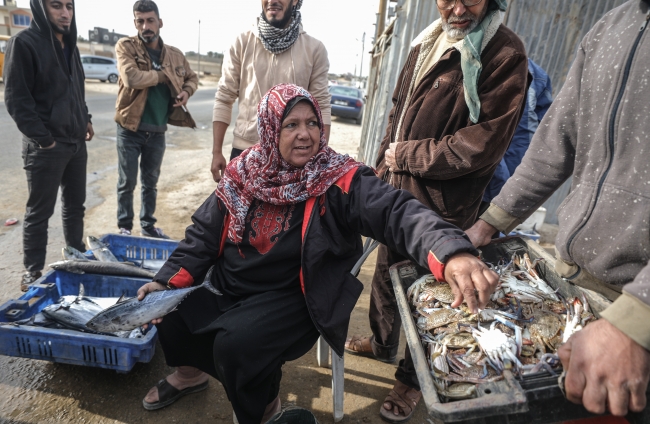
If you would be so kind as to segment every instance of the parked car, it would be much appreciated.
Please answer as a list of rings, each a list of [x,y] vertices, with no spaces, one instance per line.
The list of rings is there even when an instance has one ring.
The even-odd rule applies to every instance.
[[[357,88],[338,85],[329,87],[329,91],[331,95],[332,116],[342,117],[343,118],[354,119],[357,124],[361,124],[363,116],[364,102],[363,93]]]
[[[117,67],[117,61],[110,58],[100,56],[82,55],[81,59],[86,79],[98,79],[102,82],[108,81],[111,83],[117,83],[119,74]]]

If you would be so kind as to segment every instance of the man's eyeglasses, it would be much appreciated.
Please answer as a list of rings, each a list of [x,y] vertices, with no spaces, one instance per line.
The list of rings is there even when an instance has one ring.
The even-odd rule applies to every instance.
[[[471,7],[476,5],[482,2],[484,0],[437,0],[437,5],[440,10],[449,10],[453,9],[456,5],[457,1],[461,1],[465,7]]]

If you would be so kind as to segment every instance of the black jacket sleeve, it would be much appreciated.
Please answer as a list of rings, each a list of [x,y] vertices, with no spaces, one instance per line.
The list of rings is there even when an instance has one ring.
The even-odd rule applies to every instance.
[[[192,218],[193,224],[187,227],[184,240],[182,240],[165,264],[153,279],[157,282],[179,288],[189,286],[195,283],[200,284],[211,266],[215,264],[220,252],[220,244],[226,212],[225,207],[213,193],[194,214]]]
[[[402,255],[410,258],[422,266],[430,269],[429,259],[431,253],[439,263],[444,264],[452,256],[458,253],[467,252],[478,256],[478,252],[461,229],[445,221],[441,217],[421,203],[408,192],[394,188],[377,177],[371,169],[365,166],[358,169],[353,178],[348,192],[341,190],[332,191],[341,198],[336,201],[342,214],[340,219],[345,219],[351,230],[376,240]]]
[[[8,112],[15,122],[20,132],[30,139],[35,141],[41,147],[48,147],[54,143],[54,138],[39,116],[36,109],[36,102],[32,94],[34,88],[36,64],[38,58],[34,57],[30,49],[18,37],[13,37],[8,43],[5,55],[4,75],[5,89],[5,102]]]

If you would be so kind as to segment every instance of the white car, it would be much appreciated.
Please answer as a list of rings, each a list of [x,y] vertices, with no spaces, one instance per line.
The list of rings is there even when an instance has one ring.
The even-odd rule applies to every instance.
[[[119,74],[116,60],[107,57],[86,55],[81,55],[81,59],[86,79],[98,79],[102,82],[108,81],[111,83],[117,83]]]

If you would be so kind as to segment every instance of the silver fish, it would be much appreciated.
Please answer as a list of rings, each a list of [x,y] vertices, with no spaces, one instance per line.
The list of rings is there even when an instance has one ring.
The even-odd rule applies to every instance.
[[[150,270],[157,272],[162,268],[167,261],[165,260],[160,260],[145,259],[138,261],[134,261],[134,263],[142,268]]]
[[[63,247],[62,252],[63,260],[72,260],[85,261],[89,261],[89,260],[83,253],[76,249],[70,246],[68,246],[64,248]]]
[[[87,273],[91,274],[110,275],[137,277],[151,279],[155,276],[154,272],[139,268],[129,263],[112,262],[67,260],[53,263],[49,265],[51,268],[79,274],[83,274]]]
[[[102,242],[94,236],[88,236],[87,241],[93,254],[99,261],[106,262],[119,262],[117,258],[113,254],[110,250],[108,245]]]
[[[106,332],[128,331],[149,323],[155,319],[161,318],[175,309],[189,294],[198,289],[203,287],[217,295],[222,295],[218,290],[214,288],[207,279],[202,285],[183,289],[159,291],[149,293],[142,301],[138,301],[137,297],[128,299],[113,306],[101,312],[94,317],[87,323],[87,327],[95,331]]]
[[[94,302],[84,298],[77,299],[76,296],[73,302],[69,302],[70,298],[59,303],[53,304],[46,307],[42,310],[42,314],[46,317],[63,325],[68,328],[79,330],[84,330],[87,322],[98,313],[102,311],[102,308]]]

